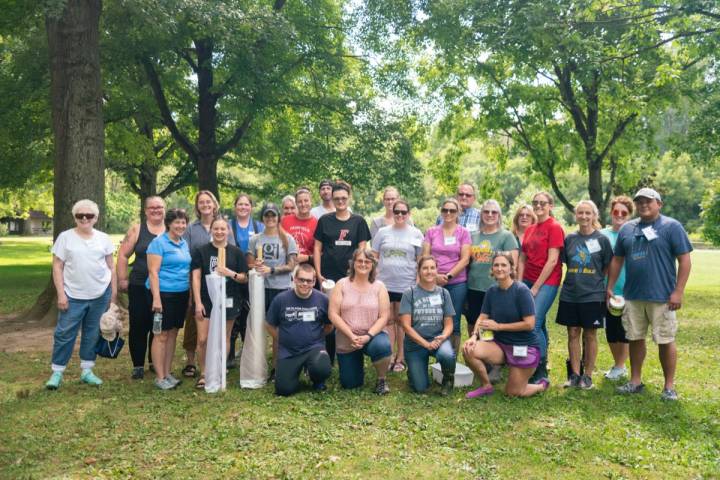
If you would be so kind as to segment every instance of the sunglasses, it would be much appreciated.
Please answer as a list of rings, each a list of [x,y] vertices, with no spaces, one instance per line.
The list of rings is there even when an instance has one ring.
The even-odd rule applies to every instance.
[[[620,210],[619,209],[615,209],[612,211],[612,215],[617,217],[621,217],[623,218],[628,216],[629,212]]]
[[[549,203],[548,201],[534,200],[532,202],[533,207],[544,207],[548,205]]]
[[[497,211],[483,210],[482,213],[486,215],[499,215],[499,211]]]
[[[76,213],[74,216],[75,218],[79,220],[84,219],[91,220],[95,218],[95,214],[91,213]]]
[[[301,278],[295,278],[295,280],[297,283],[309,285],[313,285],[315,282],[315,280],[313,279]]]
[[[454,214],[458,212],[458,210],[456,209],[441,208],[441,213],[444,214]]]
[[[402,216],[407,215],[409,212],[406,210],[393,210],[393,214],[395,215]]]

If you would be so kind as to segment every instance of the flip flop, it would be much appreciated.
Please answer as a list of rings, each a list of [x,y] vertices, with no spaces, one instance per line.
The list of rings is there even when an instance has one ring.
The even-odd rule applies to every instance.
[[[196,366],[192,365],[187,365],[182,369],[182,374],[184,377],[191,378],[195,377],[197,373],[197,369]]]
[[[404,361],[398,361],[394,363],[392,368],[393,372],[399,373],[405,371],[406,369],[406,365]]]
[[[195,385],[195,388],[199,390],[201,390],[205,388],[205,378],[203,374],[197,381]]]

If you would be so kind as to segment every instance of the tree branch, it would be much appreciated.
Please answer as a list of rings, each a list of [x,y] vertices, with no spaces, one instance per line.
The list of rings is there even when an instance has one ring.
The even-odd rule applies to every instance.
[[[573,119],[574,125],[584,143],[588,142],[588,132],[586,128],[587,123],[587,118],[578,104],[572,87],[571,78],[571,68],[568,64],[561,67],[557,64],[553,64],[553,68],[559,81],[559,90],[565,106]]]
[[[198,70],[198,66],[197,64],[192,58],[189,53],[189,51],[194,51],[194,49],[181,49],[177,51],[178,55],[186,61],[193,71],[193,72],[197,74]]]
[[[595,159],[596,165],[601,165],[605,157],[616,142],[622,135],[626,127],[638,116],[638,112],[634,112],[618,123],[615,128],[610,139],[603,150]]]
[[[609,155],[610,169],[610,176],[609,181],[607,185],[606,192],[604,199],[604,203],[607,207],[609,201],[612,194],[612,189],[615,183],[616,171],[617,173],[618,160],[617,155]],[[600,208],[600,206],[597,207]]]
[[[247,114],[247,116],[239,127],[237,127],[232,137],[227,141],[223,144],[217,148],[216,153],[217,158],[221,157],[231,149],[235,147],[244,136],[249,128],[252,121],[254,117],[254,113]]]

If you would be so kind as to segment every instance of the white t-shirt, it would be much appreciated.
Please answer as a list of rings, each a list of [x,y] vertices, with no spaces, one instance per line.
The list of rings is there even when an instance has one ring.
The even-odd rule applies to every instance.
[[[311,210],[311,215],[318,219],[327,213],[330,213],[334,211],[333,209],[325,209],[322,204],[315,206]]]
[[[407,225],[403,228],[397,228],[393,226],[387,226],[380,228],[372,241],[372,249],[380,253],[377,278],[385,284],[389,292],[401,293],[415,284],[416,278],[416,259],[422,251],[423,236],[420,230],[413,226]]]
[[[73,228],[61,233],[57,238],[52,248],[52,253],[64,262],[63,277],[64,289],[67,296],[74,299],[83,300],[89,300],[98,298],[103,295],[110,283],[112,274],[105,257],[113,253],[114,247],[108,235],[93,228],[93,236],[88,239],[81,238]]]

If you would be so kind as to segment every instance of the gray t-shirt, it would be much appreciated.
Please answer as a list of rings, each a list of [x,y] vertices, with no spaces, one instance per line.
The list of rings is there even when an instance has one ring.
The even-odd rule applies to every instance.
[[[471,233],[472,244],[470,249],[471,253],[471,261],[468,274],[468,288],[473,290],[485,292],[491,286],[495,284],[495,280],[490,275],[493,256],[497,251],[505,251],[518,250],[518,244],[513,234],[507,230],[501,229],[491,234],[486,234],[479,230]]]
[[[265,233],[261,233],[253,236],[249,242],[249,250],[253,255],[257,255],[257,249],[258,245],[262,245],[263,259],[265,265],[269,267],[279,267],[288,264],[288,255],[297,255],[298,252],[295,240],[291,235],[287,234],[288,248],[287,253],[279,236],[270,236]],[[265,288],[274,289],[286,289],[291,287],[291,275],[289,272],[265,276]]]
[[[407,289],[403,294],[399,309],[399,315],[411,314],[411,324],[414,330],[426,340],[430,340],[441,334],[443,330],[445,317],[454,316],[455,312],[449,292],[444,288],[437,286],[432,291],[428,291],[417,285]],[[414,346],[420,348],[416,343],[412,341],[406,336],[405,344],[406,348]]]
[[[609,239],[598,230],[594,230],[590,235],[582,235],[578,231],[565,236],[564,247],[561,253],[561,258],[567,267],[560,295],[560,301],[578,303],[603,302],[606,297],[605,277],[604,273],[612,258],[613,252]]]
[[[416,279],[416,258],[421,254],[423,235],[417,228],[410,226],[399,228],[388,226],[380,229],[372,242],[372,250],[379,252],[378,278],[385,284],[389,292],[401,293],[413,285]]]
[[[188,249],[192,255],[193,250],[210,242],[211,240],[211,232],[204,227],[199,219],[189,224],[183,235],[183,239],[188,243]],[[237,245],[231,228],[228,232],[228,236],[227,240],[228,244],[236,246]]]

